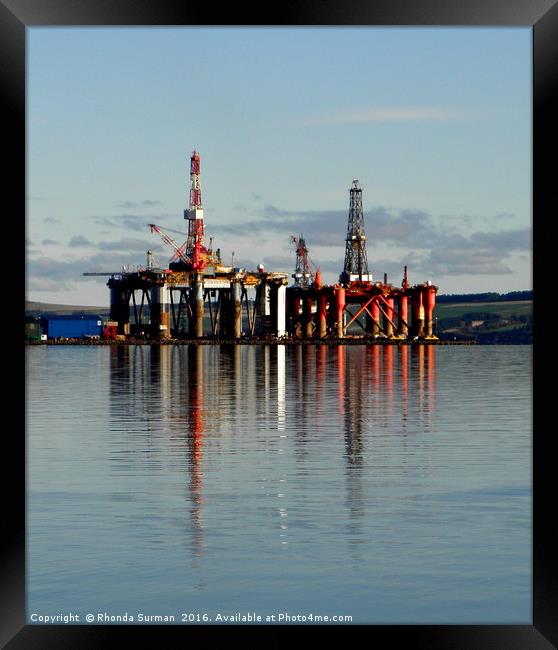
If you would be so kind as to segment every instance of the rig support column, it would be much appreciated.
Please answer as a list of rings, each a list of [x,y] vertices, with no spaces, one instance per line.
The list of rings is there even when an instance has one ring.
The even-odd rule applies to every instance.
[[[151,324],[154,336],[168,338],[171,336],[170,327],[170,308],[168,294],[168,288],[164,285],[156,285],[151,288],[151,303],[150,307],[151,313]]]
[[[194,311],[195,329],[194,334],[197,339],[203,337],[203,323],[204,309],[203,286],[203,276],[199,273],[195,275],[194,286]]]
[[[304,330],[304,334],[305,338],[312,338],[313,334],[313,323],[312,314],[313,298],[308,295],[304,297],[304,309],[303,314]]]
[[[408,297],[402,292],[399,297],[398,312],[398,334],[406,339],[408,335]]]
[[[222,338],[231,338],[230,327],[230,319],[229,315],[231,310],[230,303],[231,303],[230,292],[228,289],[221,289],[219,296],[219,336]]]
[[[386,336],[392,337],[394,333],[393,329],[394,315],[394,299],[391,297],[386,298],[387,305],[384,306],[384,309],[388,317],[383,319],[385,324],[384,329]]]
[[[318,329],[317,333],[320,338],[325,338],[327,334],[327,324],[326,320],[327,316],[327,297],[323,291],[320,291],[318,298]]]
[[[233,332],[234,338],[240,338],[242,334],[242,322],[241,299],[241,282],[237,280],[232,282],[231,281],[233,309]]]
[[[413,319],[412,326],[412,334],[416,337],[422,337],[424,334],[423,328],[424,320],[424,309],[422,301],[422,291],[418,289],[412,293],[412,315]]]
[[[275,283],[270,283],[270,290],[269,294],[270,298],[270,304],[269,327],[269,333],[274,336],[278,335],[277,334],[277,328],[276,330],[278,314],[277,312],[278,306],[278,285]]]
[[[260,335],[269,333],[270,328],[270,316],[271,312],[270,305],[270,286],[268,280],[264,278],[256,288],[256,292],[257,322],[257,333]]]
[[[435,304],[436,292],[436,288],[433,286],[426,286],[423,291],[423,298],[425,323],[424,321],[425,336],[429,337],[433,337],[433,312]]]
[[[118,322],[118,334],[124,334],[128,328],[130,318],[129,313],[129,294],[126,289],[118,285],[114,286],[117,283],[113,280],[114,284],[110,285],[110,317],[112,321]]]
[[[277,307],[276,326],[276,333],[278,337],[282,337],[286,335],[286,286],[282,284],[277,286],[276,293],[277,298],[276,303]]]
[[[301,317],[300,313],[301,309],[301,297],[295,297],[292,301],[292,333],[293,337],[297,338],[301,338]]]
[[[336,301],[337,321],[337,338],[343,338],[343,319],[345,304],[345,289],[342,287],[336,287],[335,290]]]
[[[380,310],[377,299],[374,299],[370,305],[370,309],[372,316],[372,332],[371,332],[373,336],[378,336],[380,332]]]

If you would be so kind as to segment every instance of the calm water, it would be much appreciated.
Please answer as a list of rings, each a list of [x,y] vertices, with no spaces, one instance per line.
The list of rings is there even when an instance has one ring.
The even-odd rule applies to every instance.
[[[261,615],[350,615],[353,623],[531,623],[531,346],[366,347],[202,346],[35,346],[27,348],[27,581],[28,615],[78,614],[83,623],[87,614],[174,616],[179,624],[184,614],[215,616],[254,613]]]

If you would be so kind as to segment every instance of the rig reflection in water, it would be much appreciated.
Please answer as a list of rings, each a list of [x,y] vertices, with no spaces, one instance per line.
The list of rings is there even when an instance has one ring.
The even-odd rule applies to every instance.
[[[336,438],[338,452],[344,457],[348,530],[354,553],[359,542],[359,524],[366,512],[362,481],[371,481],[375,462],[381,461],[390,436],[406,436],[418,430],[435,431],[436,377],[436,346],[420,346],[264,346],[111,346],[111,395],[115,397],[111,415],[115,433],[120,431],[119,418],[135,418],[145,437],[147,457],[133,452],[119,458],[118,471],[124,462],[146,462],[158,468],[163,455],[157,447],[173,445],[172,463],[186,474],[184,484],[189,523],[182,523],[194,563],[204,554],[212,526],[206,523],[204,508],[211,509],[216,500],[230,500],[232,514],[241,497],[233,492],[216,494],[209,477],[216,471],[235,472],[235,458],[242,453],[253,453],[256,447],[267,454],[261,468],[273,467],[273,480],[262,476],[259,480],[277,501],[275,518],[282,547],[288,547],[291,522],[287,485],[288,475],[271,459],[290,454],[301,467],[323,453],[322,442],[330,452]],[[397,471],[406,471],[403,455]],[[123,412],[122,394],[129,396]],[[422,468],[427,475],[432,467]],[[170,468],[161,466],[162,473]]]

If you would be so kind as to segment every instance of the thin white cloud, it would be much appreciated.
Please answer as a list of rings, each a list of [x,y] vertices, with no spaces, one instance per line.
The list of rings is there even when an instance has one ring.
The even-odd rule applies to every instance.
[[[467,116],[466,112],[443,108],[412,107],[410,108],[392,107],[372,108],[356,110],[350,110],[304,118],[292,123],[296,126],[345,125],[375,122],[406,122],[429,121],[441,121],[461,119]]]
[[[58,279],[39,277],[29,277],[27,285],[28,290],[36,291],[57,292],[66,292],[74,286]]]
[[[127,209],[134,208],[141,208],[147,206],[149,207],[160,204],[160,200],[152,200],[146,199],[148,200],[136,201],[127,200],[125,201],[119,201],[114,204],[118,207]]]
[[[91,247],[95,245],[82,235],[76,235],[71,238],[68,244],[69,247]]]

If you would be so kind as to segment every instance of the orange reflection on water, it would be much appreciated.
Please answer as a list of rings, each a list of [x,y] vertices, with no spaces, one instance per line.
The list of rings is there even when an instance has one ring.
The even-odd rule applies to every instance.
[[[337,355],[337,374],[338,396],[338,406],[340,415],[345,415],[345,388],[346,384],[345,365],[346,350],[344,345],[340,345],[335,348]]]
[[[435,410],[436,382],[436,359],[437,349],[435,345],[427,345],[426,348],[427,383],[427,414],[428,424],[431,425],[432,421],[432,417]]]
[[[383,371],[382,375],[384,386],[385,405],[388,416],[393,416],[393,386],[394,378],[393,355],[393,346],[389,344],[384,346],[383,347]]]
[[[424,379],[425,375],[424,368],[424,346],[420,344],[413,346],[413,353],[416,359],[416,369],[418,393],[418,397],[419,415],[423,413],[424,407]]]
[[[416,365],[417,386],[418,398],[418,413],[422,420],[424,425],[430,428],[432,424],[435,405],[436,379],[436,356],[437,350],[435,345],[417,345],[412,348],[413,360]]]
[[[198,345],[188,347],[188,414],[189,434],[187,438],[187,445],[189,458],[190,476],[189,488],[192,505],[190,512],[192,527],[194,532],[192,544],[193,548],[192,552],[194,556],[201,556],[203,549],[203,531],[202,512],[203,498],[202,494],[203,482],[203,475],[201,466],[203,454],[203,436],[205,429],[205,403],[203,373],[203,347]]]
[[[378,390],[380,385],[381,376],[380,367],[380,351],[378,345],[372,345],[367,347],[367,349],[370,359],[368,362],[371,368],[372,372],[372,379],[375,389]]]
[[[409,398],[409,345],[400,345],[399,347],[401,374],[401,392],[402,414],[402,419],[405,424],[408,420]]]
[[[327,349],[325,345],[320,345],[317,350],[316,363],[316,413],[319,420],[321,420],[323,409],[323,395],[326,372],[327,356]]]

